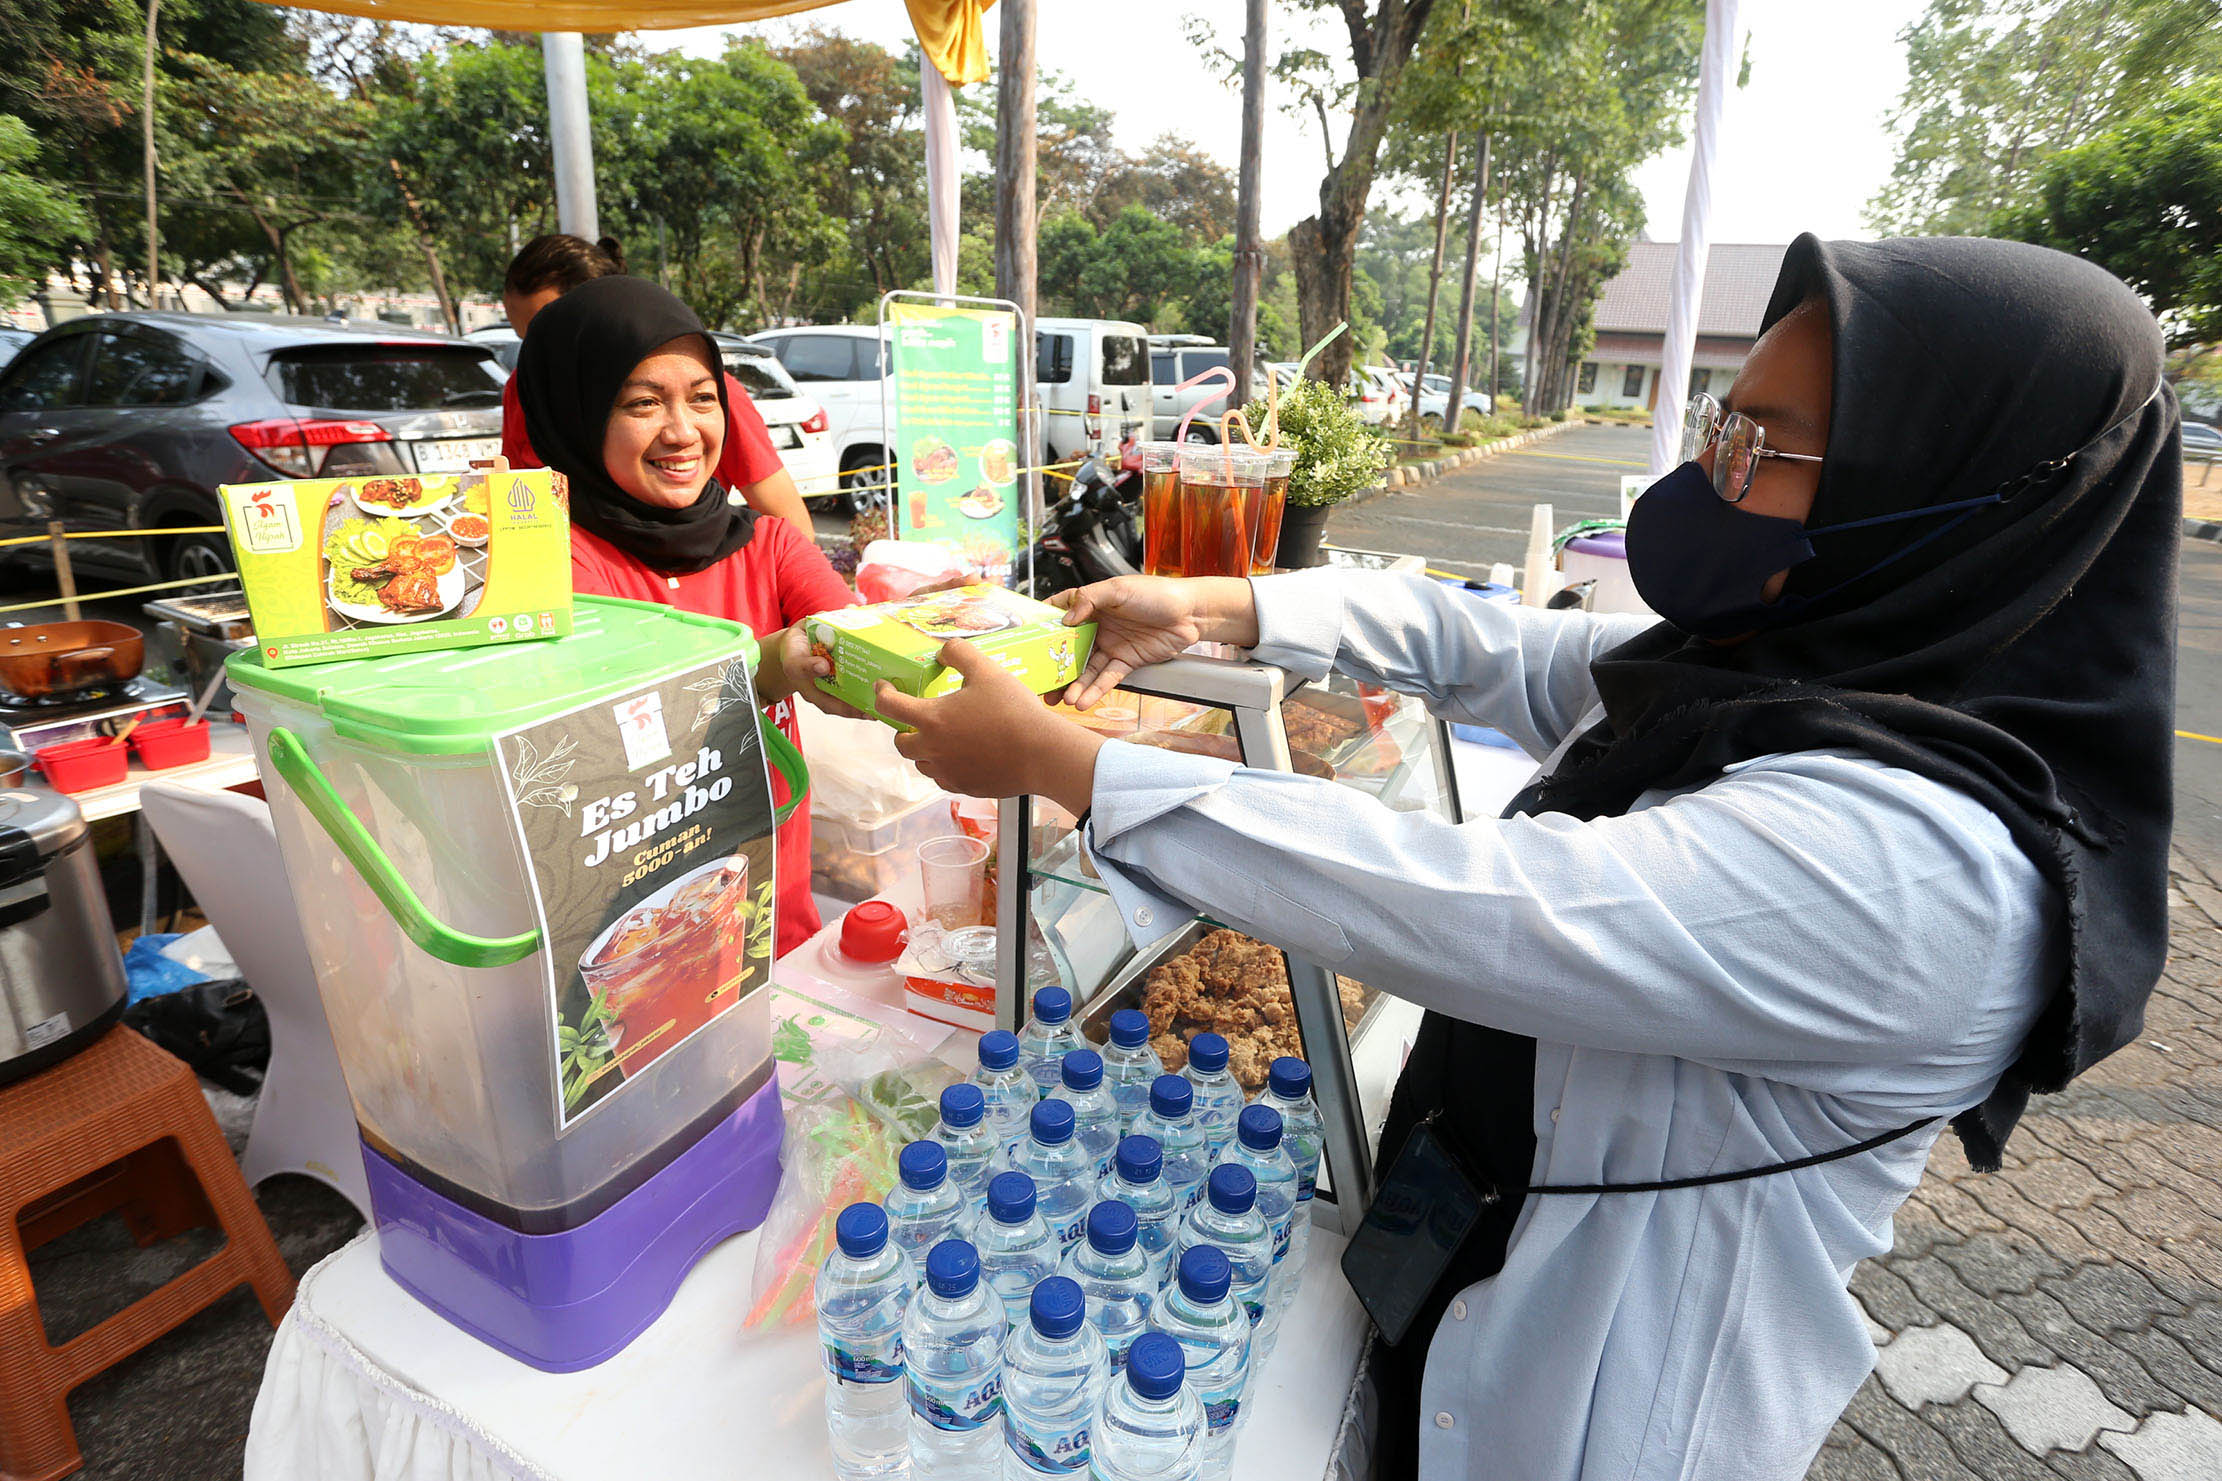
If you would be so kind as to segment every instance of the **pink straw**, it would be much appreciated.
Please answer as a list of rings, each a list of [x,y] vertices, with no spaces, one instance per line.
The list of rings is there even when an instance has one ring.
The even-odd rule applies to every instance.
[[[1196,413],[1208,406],[1224,400],[1227,392],[1234,389],[1235,381],[1230,368],[1219,365],[1198,373],[1173,388],[1175,393],[1201,385],[1209,381],[1217,380],[1222,386],[1220,394],[1202,399],[1190,407],[1177,426],[1174,442],[1185,443],[1187,430]]]

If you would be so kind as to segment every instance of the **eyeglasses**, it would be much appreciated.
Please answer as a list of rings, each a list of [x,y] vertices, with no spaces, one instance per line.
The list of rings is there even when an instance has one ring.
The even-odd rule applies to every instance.
[[[1728,503],[1739,503],[1748,493],[1761,459],[1781,459],[1818,464],[1824,461],[1821,456],[1786,452],[1765,446],[1765,429],[1742,413],[1725,413],[1712,397],[1701,392],[1689,399],[1683,422],[1681,458],[1684,462],[1696,460],[1709,447],[1719,444],[1712,468],[1712,481],[1716,494]]]

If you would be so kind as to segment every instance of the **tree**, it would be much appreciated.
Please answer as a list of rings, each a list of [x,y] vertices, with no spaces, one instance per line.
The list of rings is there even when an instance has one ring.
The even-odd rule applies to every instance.
[[[847,223],[848,258],[806,275],[814,314],[843,319],[891,290],[927,280],[929,241],[917,51],[913,46],[901,57],[876,44],[813,28],[770,54],[790,66],[820,115],[845,133],[846,173],[830,172],[821,204],[829,216]]]
[[[1965,234],[1983,231],[1996,216],[2019,205],[2035,171],[2047,157],[2109,128],[2159,92],[2222,71],[2222,23],[2214,0],[1933,0],[1920,20],[1905,31],[1909,78],[1888,123],[1902,138],[1891,178],[1868,205],[1868,222],[1878,230],[1906,234]]]
[[[66,243],[83,235],[88,224],[84,213],[66,194],[25,171],[37,156],[37,144],[28,127],[18,118],[0,115],[0,308],[11,306],[29,290],[35,290]]]
[[[1234,231],[1235,182],[1228,170],[1175,133],[1161,134],[1141,156],[1128,158],[1108,170],[1101,190],[1089,213],[1101,225],[1108,225],[1128,208],[1138,206],[1177,227],[1192,241],[1214,241]]]
[[[2178,346],[2222,340],[2222,80],[2211,79],[2164,94],[2086,142],[2051,154],[2032,172],[2026,204],[2003,213],[1991,224],[1994,232],[2076,253],[2106,267],[2146,297]]]

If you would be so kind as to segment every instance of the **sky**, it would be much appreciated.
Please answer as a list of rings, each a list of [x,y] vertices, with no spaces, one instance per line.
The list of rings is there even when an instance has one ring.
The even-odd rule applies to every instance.
[[[1804,230],[1827,236],[1872,236],[1861,221],[1864,204],[1888,176],[1894,152],[1884,121],[1904,82],[1904,52],[1896,37],[1924,8],[1925,0],[1864,0],[1857,6],[1802,0],[1743,0],[1740,19],[1750,35],[1751,83],[1728,97],[1715,169],[1710,238],[1716,242],[1788,242]],[[1037,65],[1071,79],[1079,96],[1111,109],[1118,146],[1137,152],[1161,133],[1173,130],[1232,168],[1240,142],[1240,96],[1186,39],[1189,15],[1221,16],[1226,46],[1238,50],[1240,7],[1231,0],[1117,0],[1116,4],[1045,0],[1038,5]],[[1325,156],[1316,120],[1291,116],[1269,100],[1263,166],[1262,228],[1274,237],[1315,209]],[[785,35],[812,23],[897,47],[910,35],[903,0],[852,0],[801,17],[757,26],[656,33],[643,39],[715,55],[726,32]],[[1639,167],[1650,238],[1678,238],[1691,154],[1688,143]],[[1299,37],[1292,27],[1310,26],[1310,42],[1333,55],[1341,33],[1324,18],[1275,5],[1269,17],[1279,47]],[[1417,213],[1429,204],[1421,191],[1390,198],[1377,187],[1374,202]]]

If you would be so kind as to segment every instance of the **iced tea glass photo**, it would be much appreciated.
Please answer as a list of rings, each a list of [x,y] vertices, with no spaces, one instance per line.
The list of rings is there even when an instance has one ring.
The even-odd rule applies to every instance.
[[[1178,456],[1180,443],[1155,441],[1140,443],[1144,540],[1144,572],[1149,575],[1175,576],[1182,575]]]
[[[1257,521],[1262,508],[1268,454],[1220,446],[1185,446],[1180,453],[1180,496],[1182,531],[1182,575],[1191,576],[1249,576]]]
[[[1282,448],[1267,454],[1268,463],[1252,548],[1250,575],[1269,574],[1274,568],[1290,479],[1296,460],[1294,448]]]

